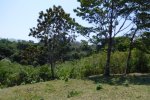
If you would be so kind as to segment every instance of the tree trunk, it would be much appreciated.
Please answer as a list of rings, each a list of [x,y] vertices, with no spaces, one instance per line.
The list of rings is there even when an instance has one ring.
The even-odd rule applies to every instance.
[[[129,50],[127,60],[125,69],[125,73],[123,74],[127,75],[130,71],[129,66],[130,68],[130,63],[132,52],[131,52],[133,44],[133,40],[135,36],[138,29],[136,29],[133,34],[130,40]]]
[[[52,80],[55,79],[54,67],[55,67],[54,63],[52,61],[51,63],[51,68]]]
[[[104,76],[108,77],[109,75],[110,77],[110,62],[111,56],[112,42],[112,38],[109,38],[108,47],[107,52],[107,56],[106,63],[104,71]]]
[[[112,35],[113,21],[113,0],[112,0],[111,4],[112,2],[111,9],[112,10],[111,13],[110,19],[109,32],[108,45],[107,54],[106,63],[104,71],[104,76],[109,77],[110,75],[110,61],[111,57],[112,45]]]
[[[51,68],[51,76],[52,74],[51,79],[54,80],[55,78],[55,71],[54,73],[55,64],[53,56],[53,55],[52,51],[50,54],[50,50],[47,51],[49,51],[48,55],[49,54],[48,58],[48,62]]]
[[[50,59],[51,57],[51,73],[52,77],[51,77],[53,81],[55,78],[55,71],[54,73],[55,64],[54,55],[52,51],[51,54],[52,52]]]
[[[128,74],[130,69],[129,70],[130,65],[131,53],[131,52],[133,41],[130,41],[130,43],[128,55],[126,65],[125,71],[125,75],[127,75]]]

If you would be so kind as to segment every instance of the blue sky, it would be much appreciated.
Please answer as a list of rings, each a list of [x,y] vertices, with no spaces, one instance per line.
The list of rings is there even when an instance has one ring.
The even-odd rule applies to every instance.
[[[86,25],[86,22],[82,21],[82,19],[76,17],[75,13],[73,13],[73,9],[80,5],[79,4],[77,1],[78,0],[0,0],[0,34],[0,38],[18,39],[25,40],[38,40],[31,37],[28,36],[28,35],[30,31],[28,30],[31,28],[35,26],[36,26],[37,22],[37,17],[38,19],[39,13],[40,11],[44,11],[48,8],[52,7],[54,5],[61,5],[66,12],[71,14],[71,17],[76,18],[76,19],[78,22],[82,22],[83,25]],[[81,40],[81,37],[80,38]]]
[[[29,37],[28,35],[30,31],[29,29],[33,27],[36,27],[37,23],[37,21],[39,14],[40,11],[44,11],[49,8],[52,7],[54,6],[52,5],[57,5],[55,6],[61,5],[66,12],[71,14],[71,17],[76,19],[76,21],[85,26],[91,26],[86,22],[81,19],[83,18],[76,17],[76,15],[73,11],[74,8],[77,8],[77,6],[80,6],[77,0],[0,0],[0,38],[16,39],[25,40],[33,40],[37,42],[37,39],[33,38],[34,37]],[[82,39],[86,39],[82,36],[79,36],[77,39],[78,41]],[[122,23],[122,21],[119,22]],[[120,23],[119,27],[121,25]]]

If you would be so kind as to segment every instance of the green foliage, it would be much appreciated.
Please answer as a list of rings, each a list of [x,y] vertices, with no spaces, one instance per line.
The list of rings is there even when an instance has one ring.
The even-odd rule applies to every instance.
[[[80,94],[80,92],[73,90],[71,91],[69,91],[67,97],[68,98],[70,98],[76,96]]]
[[[149,53],[150,55],[150,44],[149,46],[150,40],[150,32],[144,32],[141,36],[140,38],[136,39],[135,43],[134,43],[136,48],[146,53]]]
[[[23,66],[19,64],[15,63],[13,63],[7,59],[4,59],[0,61],[0,82],[2,86],[11,86],[23,84],[35,83],[37,82],[50,80],[51,74],[48,66],[44,65],[46,66],[37,67],[29,66]]]
[[[124,73],[125,68],[124,70],[124,68],[126,64],[127,54],[127,52],[121,52],[117,51],[111,54],[113,55],[110,57],[112,57],[111,62],[111,72],[114,74],[116,74],[121,73],[119,74]]]
[[[62,77],[66,78],[64,77],[75,78],[81,78],[88,77],[88,76],[101,74],[103,73],[103,69],[105,65],[106,54],[104,53],[98,53],[100,54],[95,54],[91,56],[84,58],[80,60],[77,60],[73,62],[66,62],[62,64],[58,65],[57,74],[58,72],[58,77]],[[124,53],[119,53],[118,55],[118,51],[117,53],[114,53],[113,56],[114,59],[113,60],[111,63],[112,67],[112,73],[122,73],[124,69],[124,64],[122,62],[124,61],[125,63],[125,55]],[[120,57],[120,54],[122,54],[124,57]],[[117,64],[116,62],[117,59]]]
[[[131,72],[135,72],[146,73],[150,71],[150,64],[149,59],[150,61],[150,55],[145,53],[145,52],[135,49],[133,52],[133,55],[130,63],[131,71]]]
[[[102,89],[102,85],[100,84],[99,83],[96,87],[96,90],[101,90]]]
[[[129,81],[128,80],[124,80],[126,81],[122,84],[127,87],[129,86]]]
[[[61,64],[57,66],[57,73],[58,77],[62,79],[69,78],[83,78],[94,75],[98,75],[103,73],[104,69],[103,69],[105,65],[106,53],[101,53],[97,54],[94,54],[91,56],[83,58],[79,60],[73,61],[66,61],[66,62]],[[133,52],[132,59],[130,63],[131,69],[130,67],[130,72],[149,72],[150,68],[149,65],[150,65],[149,61],[150,59],[150,55],[148,54],[144,54],[145,56],[146,57],[142,58],[138,55],[136,54],[135,50],[131,51]],[[111,70],[110,70],[112,74],[122,74],[124,73],[127,57],[127,52],[121,52],[117,51],[113,53],[111,57],[112,57],[110,65],[111,65]],[[143,53],[138,53],[141,54]],[[145,69],[147,70],[144,70]]]
[[[114,47],[115,51],[124,51],[124,52],[128,50],[129,49],[129,45],[130,41],[129,37],[125,37],[123,36],[121,37],[116,37],[114,40],[115,44],[114,42]]]
[[[12,42],[7,39],[0,39],[0,60],[6,58],[6,57],[10,57],[13,53],[15,48],[14,42]]]
[[[58,65],[57,74],[58,72],[58,77],[62,77],[66,78],[64,77],[75,78],[82,78],[87,77],[91,75],[95,75],[99,74],[103,72],[104,60],[102,59],[105,59],[105,55],[104,54],[94,54],[94,55],[84,58],[83,58],[80,60],[72,61],[74,62],[68,61],[62,64]],[[97,56],[99,55],[99,57]]]
[[[57,6],[53,6],[53,8],[46,9],[46,12],[41,11],[39,14],[39,18],[37,19],[38,25],[37,23],[37,28],[33,27],[34,28],[30,29],[30,33],[29,36],[32,36],[41,40],[39,41],[44,44],[44,48],[46,49],[47,57],[46,63],[52,64],[51,65],[52,78],[56,77],[55,76],[54,73],[55,63],[61,59],[61,57],[65,55],[68,49],[68,47],[73,38],[72,39],[72,34],[69,34],[74,32],[75,20],[70,17],[70,15],[65,12],[61,6],[55,7]]]
[[[34,67],[30,65],[26,66],[11,62],[9,59],[4,59],[0,61],[0,81],[1,87],[18,85],[23,84],[28,84],[32,83],[41,82],[49,80],[51,80],[51,73],[49,65],[46,65]],[[73,78],[82,79],[86,78],[90,76],[102,74],[104,70],[106,55],[106,53],[97,53],[99,54],[94,54],[88,57],[83,58],[79,60],[70,61],[66,61],[63,63],[58,63],[56,66],[56,77],[63,80],[68,81],[68,79]],[[132,52],[133,55],[132,56],[130,64],[130,72],[150,72],[150,65],[149,61],[150,59],[150,55],[148,54],[143,53],[143,52],[136,49],[135,48]],[[117,51],[112,54],[111,65],[111,70],[110,70],[112,74],[120,74],[124,73],[127,56],[127,52],[121,52]],[[111,79],[112,83],[112,84],[116,84],[119,81]]]
[[[113,42],[114,37],[122,31],[128,28],[125,25],[127,20],[129,20],[131,16],[131,14],[129,11],[128,15],[123,13],[124,14],[120,14],[120,13],[124,7],[128,6],[127,4],[126,6],[125,0],[93,0],[89,1],[85,0],[78,0],[79,4],[80,2],[80,7],[78,7],[73,11],[78,14],[76,15],[78,16],[90,23],[93,26],[90,31],[89,29],[88,32],[82,33],[81,34],[87,35],[89,36],[90,32],[91,33],[93,37],[93,41],[97,43],[96,46],[98,43],[100,44],[104,43],[103,39],[107,40],[105,42],[109,45],[105,45],[107,46],[107,56],[105,67],[104,75],[106,76],[110,76],[110,62]],[[123,47],[117,49],[122,49],[127,48],[122,46]],[[124,21],[121,23],[119,23],[119,21]],[[92,33],[91,31],[92,29]],[[93,25],[94,24],[96,25]],[[93,34],[94,33],[96,34]]]
[[[129,10],[131,12],[133,12],[135,19],[134,17],[133,22],[140,28],[138,29],[143,29],[141,30],[145,29],[149,29],[150,27],[150,23],[149,18],[150,20],[149,7],[150,5],[149,0],[127,0],[125,1],[128,6],[127,6],[123,9],[122,10],[123,13],[129,14]],[[143,30],[146,31],[150,31],[148,30]],[[136,18],[137,21],[135,21]]]
[[[51,77],[51,71],[49,66],[47,65],[43,66],[42,65],[39,69],[39,77],[45,81],[50,79]]]

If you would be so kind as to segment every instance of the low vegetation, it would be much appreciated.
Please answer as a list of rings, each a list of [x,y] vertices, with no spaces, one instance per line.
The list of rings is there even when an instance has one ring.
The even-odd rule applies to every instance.
[[[85,80],[69,79],[67,83],[63,80],[55,80],[46,82],[42,82],[33,84],[17,86],[8,88],[0,89],[0,100],[50,100],[48,99],[55,100],[124,100],[148,100],[150,97],[150,86],[149,88],[150,82],[150,75],[144,75],[146,76],[138,75],[130,75],[125,78],[120,78],[120,76],[113,76],[109,78],[111,79],[106,79],[102,76],[91,76],[89,79],[91,80]],[[127,79],[128,80],[128,86],[124,85]]]
[[[4,59],[0,61],[0,84],[1,88],[3,87],[7,87],[24,84],[28,84],[46,81],[51,80],[51,73],[50,68],[48,65],[38,66],[35,67],[30,65],[27,66],[18,64],[19,63],[14,63],[7,59]],[[56,69],[55,67],[56,74],[56,78],[65,80],[67,83],[68,79],[68,78],[81,79],[85,79],[90,76],[94,75],[98,75],[103,73],[103,68],[105,64],[104,59],[106,58],[106,54],[104,53],[97,53],[99,54],[94,54],[88,57],[83,58],[79,60],[69,61],[67,61],[63,63],[58,63]],[[150,62],[147,62],[147,60],[150,60],[150,55],[142,55],[145,59],[143,60],[139,58],[138,58],[140,54],[138,51],[133,51],[133,55],[134,54],[132,59],[130,71],[131,73],[140,72],[140,73],[145,72],[150,72]],[[111,69],[111,73],[114,74],[123,74],[123,73],[125,69],[125,64],[127,52],[116,52],[112,54]],[[142,62],[141,63],[141,64],[138,63]]]

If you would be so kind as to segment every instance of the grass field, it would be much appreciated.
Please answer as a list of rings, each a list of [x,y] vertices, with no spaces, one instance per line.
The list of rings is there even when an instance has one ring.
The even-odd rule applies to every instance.
[[[69,81],[61,80],[55,80],[46,82],[42,82],[33,84],[24,85],[0,89],[0,100],[150,100],[150,75],[132,75],[125,77],[126,78],[119,76],[113,76],[107,79],[101,76],[93,76],[89,77],[89,79],[82,80],[72,79],[67,80]]]

